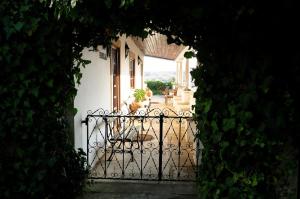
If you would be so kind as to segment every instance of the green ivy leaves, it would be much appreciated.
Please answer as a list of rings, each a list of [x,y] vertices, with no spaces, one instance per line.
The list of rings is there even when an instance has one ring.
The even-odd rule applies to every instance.
[[[26,0],[22,1],[0,1],[0,24],[2,28],[0,32],[0,64],[2,68],[0,75],[0,97],[1,101],[0,112],[0,117],[2,121],[0,125],[0,154],[1,158],[0,165],[0,198],[59,198],[67,196],[73,198],[81,191],[86,175],[84,153],[77,153],[73,148],[68,137],[69,131],[65,112],[67,102],[72,100],[76,93],[76,89],[71,89],[74,85],[74,75],[80,70],[73,70],[72,48],[73,44],[72,35],[68,26],[69,22],[58,22],[51,10],[38,2]],[[63,169],[67,175],[61,176]]]
[[[20,31],[21,29],[24,25],[24,23],[19,21],[20,22],[17,22],[14,26],[14,27],[16,31]]]
[[[198,126],[199,136],[205,147],[199,179],[200,194],[202,199],[221,198],[276,198],[281,187],[287,187],[287,176],[292,174],[294,156],[300,151],[295,140],[299,140],[299,108],[296,104],[299,100],[298,94],[299,76],[299,51],[295,51],[299,45],[299,31],[288,24],[297,24],[297,8],[289,0],[278,5],[261,2],[216,2],[196,3],[187,2],[176,11],[169,9],[171,4],[181,3],[177,2],[118,0],[91,1],[61,0],[47,0],[25,1],[0,1],[0,63],[2,71],[0,75],[0,117],[1,121],[0,134],[1,157],[4,161],[0,161],[0,198],[59,198],[67,196],[71,198],[81,190],[85,175],[84,166],[84,153],[74,151],[67,138],[68,132],[65,115],[67,104],[71,104],[76,93],[75,82],[80,83],[80,68],[90,62],[81,58],[81,51],[85,47],[102,44],[109,45],[112,39],[119,33],[127,33],[145,38],[152,31],[157,31],[168,35],[168,42],[188,45],[197,51],[197,58],[201,63],[192,73],[197,90],[196,95],[195,116]],[[193,52],[186,52],[186,58],[194,56]]]
[[[226,132],[235,128],[236,126],[235,118],[224,118],[222,123],[222,127],[225,132]]]
[[[192,51],[188,51],[184,53],[184,57],[187,58],[191,58],[196,56],[194,52]]]

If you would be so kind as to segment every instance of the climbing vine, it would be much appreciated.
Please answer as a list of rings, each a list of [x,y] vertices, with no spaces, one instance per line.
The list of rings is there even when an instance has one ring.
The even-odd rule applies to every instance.
[[[274,4],[270,5],[252,1],[247,4],[235,4],[231,5],[226,3],[217,6],[207,5],[213,10],[214,16],[210,16],[215,23],[207,24],[207,31],[202,32],[203,41],[204,51],[199,51],[198,58],[202,63],[192,74],[198,87],[195,96],[197,100],[195,109],[201,139],[205,147],[199,183],[201,198],[296,198],[296,191],[292,188],[295,183],[290,177],[296,174],[298,146],[295,142],[298,138],[299,121],[297,89],[299,82],[299,51],[295,51],[293,46],[299,43],[299,38],[290,33],[294,27],[285,24],[292,23],[296,18],[292,13],[293,8],[291,2],[285,3],[279,15],[276,11],[282,6]],[[279,31],[277,27],[282,27]]]
[[[170,1],[146,0],[142,1],[126,0],[85,1],[79,0],[62,1],[58,0],[45,0],[35,1],[24,0],[20,1],[1,1],[0,6],[0,96],[1,101],[0,110],[0,157],[0,198],[75,198],[82,190],[87,172],[85,168],[85,155],[82,150],[74,151],[72,144],[72,124],[68,123],[74,114],[72,105],[76,92],[74,79],[79,82],[81,76],[79,67],[90,62],[81,58],[83,47],[102,45],[106,46],[120,34],[139,36],[143,38],[155,31],[167,35],[170,43],[183,44],[193,47],[201,64],[191,73],[198,88],[196,96],[195,117],[198,122],[199,135],[205,147],[199,179],[199,193],[202,199],[209,198],[278,198],[285,194],[292,199],[294,191],[286,188],[291,181],[288,177],[292,175],[295,168],[298,147],[296,141],[299,137],[299,109],[297,96],[299,81],[299,49],[299,32],[294,26],[298,18],[293,1],[269,4],[258,1],[228,2],[221,1],[209,2],[205,1],[193,2],[186,1],[184,6],[178,6],[176,10],[170,9],[170,5],[182,5],[181,0]]]
[[[32,1],[0,1],[0,63],[1,67],[0,80],[0,96],[1,102],[0,109],[1,113],[0,138],[1,153],[0,170],[1,175],[0,182],[0,198],[74,198],[82,189],[86,175],[84,154],[82,150],[75,151],[70,138],[70,127],[66,113],[72,105],[72,99],[76,93],[73,75],[79,74],[79,68],[73,65],[73,58],[80,61],[80,57],[72,54],[72,42],[70,25],[63,16],[58,21],[52,9],[38,2]]]

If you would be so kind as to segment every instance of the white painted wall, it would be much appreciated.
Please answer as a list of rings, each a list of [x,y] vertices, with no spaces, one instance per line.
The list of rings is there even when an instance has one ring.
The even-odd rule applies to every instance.
[[[77,94],[74,101],[74,107],[78,110],[74,118],[74,126],[75,148],[82,148],[86,152],[87,144],[87,132],[86,125],[80,122],[85,119],[89,110],[94,111],[100,108],[110,111],[112,110],[112,81],[110,61],[110,56],[106,60],[99,57],[99,51],[106,53],[106,50],[99,46],[97,51],[89,51],[93,49],[83,49],[83,58],[92,61],[85,68],[81,67],[82,76],[80,85],[76,85],[77,90]],[[141,73],[137,61],[137,56],[139,56],[143,61],[144,55],[136,46],[131,38],[126,38],[126,36],[121,36],[117,42],[120,48],[120,75],[121,103],[129,97],[130,93],[129,59],[129,56],[125,59],[125,45],[126,41],[130,49],[136,56],[136,84],[139,88],[141,84]],[[100,142],[99,136],[91,136],[91,142]],[[95,122],[91,122],[89,126],[90,134],[95,124]],[[89,156],[91,160],[95,153],[91,153]]]
[[[74,118],[75,142],[75,148],[82,148],[86,151],[86,126],[80,122],[87,116],[87,112],[90,110],[94,111],[101,107],[105,109],[109,110],[111,106],[111,97],[110,74],[110,61],[109,56],[106,60],[99,58],[99,52],[89,51],[90,49],[85,48],[83,51],[83,58],[93,61],[88,65],[85,68],[81,67],[82,76],[80,85],[77,85],[77,94],[74,101],[74,105],[77,110],[77,113]],[[103,47],[98,49],[104,51]]]
[[[120,52],[120,62],[121,68],[120,72],[121,78],[120,80],[121,84],[121,105],[123,101],[127,100],[130,95],[131,91],[130,84],[129,63],[129,54],[127,58],[125,58],[125,44],[126,42],[131,52],[135,54],[135,70],[136,68],[135,75],[136,75],[135,80],[135,84],[136,88],[141,88],[142,83],[141,80],[141,68],[139,64],[138,66],[138,55],[141,59],[143,63],[144,57],[144,55],[142,51],[137,47],[132,39],[124,35],[118,39],[121,41]]]
[[[121,92],[120,90],[121,99],[121,103],[128,98],[130,90],[130,83],[129,64],[129,54],[127,58],[125,58],[125,47],[126,37],[123,35],[119,40],[121,41],[120,54],[120,77],[120,86]]]
[[[138,65],[138,55],[141,59],[143,63],[144,61],[144,55],[142,51],[136,46],[134,42],[131,38],[127,38],[126,41],[130,49],[135,55],[135,76],[136,74],[135,81],[135,87],[137,88],[141,88],[142,83],[141,80],[141,67],[142,66]]]
[[[135,87],[137,88],[141,88],[141,74],[140,76],[141,72],[141,65],[138,65],[137,63],[136,68],[136,72],[135,70],[136,75],[135,82]]]

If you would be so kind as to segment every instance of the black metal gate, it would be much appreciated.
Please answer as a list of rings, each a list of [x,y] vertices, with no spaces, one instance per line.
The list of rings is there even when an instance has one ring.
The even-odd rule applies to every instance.
[[[100,109],[95,112],[88,114],[84,122],[86,125],[87,135],[86,139],[87,145],[86,149],[87,155],[87,160],[90,171],[90,178],[122,179],[163,180],[169,180],[192,181],[196,179],[200,160],[200,142],[197,138],[196,133],[196,125],[190,113],[180,114],[176,114],[172,109],[153,109],[146,112],[141,112],[129,114],[113,113]]]

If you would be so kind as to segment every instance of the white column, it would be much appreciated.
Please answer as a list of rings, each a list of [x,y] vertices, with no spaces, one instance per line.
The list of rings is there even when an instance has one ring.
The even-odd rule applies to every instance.
[[[176,85],[180,84],[179,83],[179,62],[176,62]]]
[[[186,88],[189,88],[190,84],[189,77],[190,72],[189,71],[189,59],[186,59],[186,63],[185,74],[185,78],[186,86],[185,84]]]
[[[179,64],[179,85],[182,86],[183,82],[183,74],[182,65],[182,61],[180,61]]]

